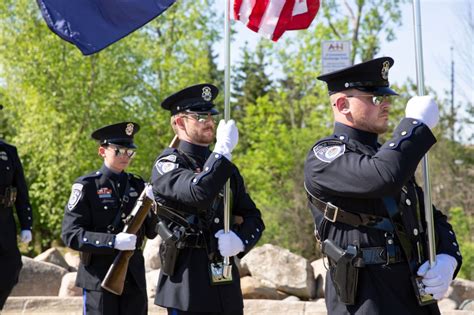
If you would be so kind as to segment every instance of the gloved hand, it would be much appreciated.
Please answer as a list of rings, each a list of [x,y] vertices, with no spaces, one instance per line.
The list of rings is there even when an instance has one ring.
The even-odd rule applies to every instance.
[[[25,243],[29,243],[32,239],[32,234],[30,230],[21,230],[20,235],[21,242]]]
[[[153,186],[150,184],[145,184],[145,190],[146,196],[150,199],[154,201]]]
[[[233,119],[226,122],[225,120],[221,120],[219,123],[216,134],[216,142],[214,152],[225,156],[229,160],[231,160],[231,155],[232,151],[238,143],[238,130]]]
[[[435,299],[439,300],[443,298],[447,292],[457,266],[457,262],[456,259],[446,254],[440,254],[436,256],[436,263],[433,268],[430,269],[429,261],[427,261],[422,265],[420,267],[417,272],[418,275],[423,277],[422,281],[425,286],[425,291],[430,294],[432,294]]]
[[[114,248],[120,250],[120,251],[133,250],[136,248],[136,242],[137,238],[136,235],[122,232],[119,232],[115,237],[115,241]]]
[[[244,245],[242,241],[233,231],[229,231],[229,233],[224,233],[224,230],[220,229],[215,235],[218,240],[218,248],[222,256],[227,257],[234,256],[243,251],[244,251]]]
[[[432,96],[427,95],[425,96],[415,96],[410,99],[407,104],[406,109],[406,118],[413,118],[419,120],[427,125],[432,130],[437,124],[439,120],[439,111],[438,106],[432,97]]]

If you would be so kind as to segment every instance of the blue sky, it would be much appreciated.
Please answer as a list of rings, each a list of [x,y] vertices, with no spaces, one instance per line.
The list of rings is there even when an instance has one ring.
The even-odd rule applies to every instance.
[[[435,88],[440,97],[444,97],[446,92],[450,91],[451,83],[451,56],[454,56],[455,68],[455,102],[466,102],[466,100],[474,100],[474,86],[472,70],[474,72],[474,34],[465,30],[470,11],[471,26],[474,19],[474,1],[469,5],[470,0],[421,0],[421,14],[425,86]],[[396,32],[397,39],[389,43],[383,43],[379,56],[392,56],[395,60],[395,64],[390,72],[391,82],[403,82],[409,77],[416,81],[415,48],[413,30],[413,10],[411,1],[402,6],[403,25]],[[244,38],[251,43],[256,41],[261,37],[247,29],[240,23],[233,22],[232,26],[239,34],[238,38]],[[243,44],[243,40],[237,40],[232,47],[232,62],[236,62],[240,55],[239,47]],[[219,45],[216,52],[220,53],[219,65],[223,68],[223,45]],[[463,134],[464,142],[466,137],[474,133],[473,129],[465,130]],[[457,114],[464,115],[464,111],[462,110]],[[454,47],[453,54],[451,54],[451,47]],[[313,23],[317,23],[317,17]]]

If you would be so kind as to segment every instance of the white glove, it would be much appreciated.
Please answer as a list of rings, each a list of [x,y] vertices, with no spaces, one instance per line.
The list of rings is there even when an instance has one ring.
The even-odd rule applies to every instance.
[[[417,274],[423,277],[422,281],[425,286],[425,291],[430,294],[432,294],[435,299],[438,300],[442,299],[446,294],[453,277],[454,271],[456,270],[457,264],[456,259],[446,254],[440,254],[436,256],[436,262],[433,268],[430,269],[429,261],[427,261],[418,269]]]
[[[242,241],[233,231],[229,231],[229,233],[224,233],[224,230],[220,229],[214,236],[218,239],[218,248],[220,252],[223,257],[227,257],[234,256],[243,251],[244,251],[244,245]]]
[[[150,199],[154,201],[153,186],[150,184],[146,184],[145,186],[145,190],[146,196]]]
[[[425,96],[415,96],[410,99],[407,104],[405,113],[407,118],[413,118],[419,120],[427,125],[432,130],[437,124],[439,120],[439,111],[438,106],[434,100],[432,96],[427,95]]]
[[[231,154],[233,149],[235,148],[238,142],[238,130],[233,119],[226,122],[225,120],[221,120],[219,123],[216,134],[216,142],[214,152],[223,155],[230,161],[232,156]]]
[[[29,243],[32,239],[32,234],[30,230],[21,230],[20,235],[21,242],[25,243]]]
[[[130,250],[134,250],[136,246],[136,242],[137,238],[136,235],[122,232],[119,232],[115,237],[115,241],[114,248],[119,250],[122,251]]]

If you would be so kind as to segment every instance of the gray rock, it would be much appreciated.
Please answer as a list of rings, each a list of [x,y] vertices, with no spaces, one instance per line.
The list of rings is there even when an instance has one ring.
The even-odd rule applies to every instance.
[[[470,299],[474,299],[474,281],[472,281],[464,279],[456,279],[451,282],[452,292],[450,288],[448,295],[449,298],[454,300],[459,304],[466,300]]]
[[[37,261],[46,262],[54,264],[66,269],[69,269],[69,266],[63,256],[57,248],[52,247],[44,252],[35,257],[34,260]]]
[[[64,275],[61,282],[61,287],[60,287],[58,296],[60,297],[81,296],[82,296],[83,292],[82,288],[77,287],[75,284],[77,273],[78,272],[71,272]]]
[[[327,271],[323,258],[322,258],[312,262],[311,265],[313,268],[316,284],[316,298],[324,298],[325,294],[324,290],[325,288],[325,284]]]
[[[80,259],[79,252],[75,251],[69,251],[64,254],[64,258],[67,263],[69,266],[69,270],[72,271],[77,271],[79,267],[80,261]]]
[[[248,276],[246,276],[241,279],[241,288],[244,299],[263,299],[280,300],[289,296],[284,293],[279,291],[275,288],[266,286],[260,281],[256,278]]]
[[[161,263],[159,255],[159,248],[162,240],[160,236],[159,235],[152,239],[148,239],[146,242],[143,252],[144,259],[145,263],[145,267],[146,271],[156,270],[161,268]]]
[[[156,270],[153,270],[146,273],[146,282],[147,294],[148,298],[154,298],[156,294],[156,289],[158,281],[160,269]]]

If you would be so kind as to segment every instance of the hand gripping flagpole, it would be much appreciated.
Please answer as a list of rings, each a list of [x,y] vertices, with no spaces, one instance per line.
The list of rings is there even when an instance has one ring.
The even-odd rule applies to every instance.
[[[224,25],[225,31],[225,62],[224,85],[224,97],[225,101],[224,114],[224,118],[226,122],[230,119],[230,72],[231,70],[230,63],[230,10],[231,0],[226,0],[225,13],[225,20]],[[230,188],[230,180],[228,180],[225,185],[224,196],[224,232],[227,233],[230,231],[230,211],[231,213],[230,204],[231,191]],[[232,266],[230,263],[230,257],[226,256],[224,259],[223,273],[223,277],[227,279],[231,279],[232,275]]]
[[[436,263],[436,255],[434,227],[433,212],[431,197],[431,192],[429,172],[428,152],[422,160],[422,167],[424,182],[424,204],[426,227],[426,232],[428,236],[428,250],[430,267],[433,267]],[[416,70],[418,91],[418,95],[425,95],[424,81],[423,58],[422,46],[421,25],[420,2],[419,0],[413,0],[413,10],[414,30],[416,59]],[[420,305],[427,305],[436,302],[433,296],[425,291],[425,286],[423,285],[421,277],[413,276],[413,282],[417,298]]]
[[[435,265],[436,261],[435,235],[434,228],[433,210],[432,208],[431,191],[429,169],[428,152],[422,160],[422,167],[424,183],[424,198],[425,218],[427,226],[429,260],[431,268]],[[422,40],[421,25],[420,2],[419,0],[413,0],[414,35],[415,35],[416,66],[417,81],[418,91],[418,95],[425,95],[424,78],[423,61]]]

